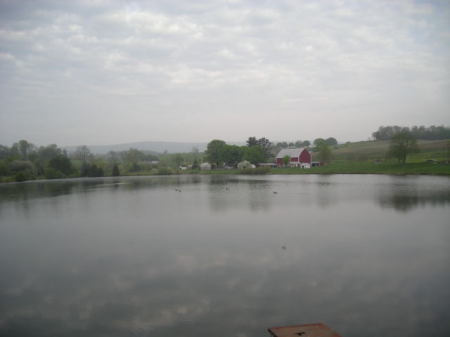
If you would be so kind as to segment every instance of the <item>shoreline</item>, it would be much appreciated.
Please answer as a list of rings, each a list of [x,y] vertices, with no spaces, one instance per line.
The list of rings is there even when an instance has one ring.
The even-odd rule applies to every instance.
[[[366,168],[356,167],[350,170],[345,170],[341,167],[337,167],[333,165],[319,167],[307,169],[295,168],[273,168],[265,172],[261,172],[256,169],[248,169],[244,171],[236,169],[217,169],[205,171],[198,170],[172,171],[171,173],[161,174],[156,171],[143,171],[136,174],[126,174],[118,176],[88,177],[70,177],[54,179],[35,179],[18,182],[13,180],[7,181],[0,180],[0,184],[24,183],[35,182],[61,181],[106,178],[137,177],[178,176],[201,175],[256,175],[260,176],[271,175],[380,175],[403,176],[423,176],[450,177],[450,165],[446,164],[410,164],[405,166],[394,165],[389,169],[386,167],[379,167],[375,169],[367,167]]]

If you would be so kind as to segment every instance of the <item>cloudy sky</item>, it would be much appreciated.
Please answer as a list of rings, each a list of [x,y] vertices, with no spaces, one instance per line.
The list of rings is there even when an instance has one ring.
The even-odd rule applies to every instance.
[[[55,143],[62,145],[122,143],[136,141],[208,141],[214,138],[241,142],[250,136],[267,137],[272,140],[292,140],[334,136],[340,141],[367,139],[380,125],[450,125],[450,1],[337,1],[263,0],[243,1],[178,1],[174,0],[136,1],[81,0],[77,1],[30,1],[0,0],[0,144],[9,144],[23,138],[40,145]]]

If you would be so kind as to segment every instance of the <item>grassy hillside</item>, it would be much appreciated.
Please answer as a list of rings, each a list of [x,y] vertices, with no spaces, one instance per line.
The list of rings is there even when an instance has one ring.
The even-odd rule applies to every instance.
[[[389,141],[364,141],[360,142],[348,143],[336,146],[333,150],[334,160],[354,160],[358,161],[375,160],[384,160],[389,147]],[[419,153],[409,156],[407,162],[422,162],[429,159],[442,160],[447,160],[447,144],[448,140],[433,140],[435,141],[420,140],[418,143],[420,149]]]

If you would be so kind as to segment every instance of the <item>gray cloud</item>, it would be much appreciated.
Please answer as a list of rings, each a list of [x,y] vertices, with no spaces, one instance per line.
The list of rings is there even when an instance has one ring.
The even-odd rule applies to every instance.
[[[365,139],[381,124],[449,124],[449,93],[450,6],[445,2],[421,2],[281,1],[277,2],[227,1],[184,2],[180,1],[133,2],[123,1],[93,1],[61,2],[57,1],[17,2],[1,0],[0,5],[0,129],[0,143],[10,143],[23,137],[39,144],[54,142],[64,145],[85,143],[96,144],[146,140],[207,141],[212,138],[241,140],[253,135],[279,139],[306,139],[321,136],[334,136],[341,140]]]

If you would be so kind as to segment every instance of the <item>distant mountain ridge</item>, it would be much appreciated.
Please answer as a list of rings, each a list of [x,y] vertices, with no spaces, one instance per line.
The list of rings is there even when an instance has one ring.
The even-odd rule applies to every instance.
[[[176,153],[191,152],[193,148],[197,148],[201,152],[205,151],[208,143],[180,142],[150,141],[146,141],[144,142],[136,142],[119,144],[105,145],[87,145],[91,152],[95,154],[105,154],[111,151],[125,151],[131,148],[137,149],[141,151],[145,151],[157,153],[162,153],[166,151],[169,153]],[[73,152],[78,146],[68,146],[64,148],[69,152]]]

